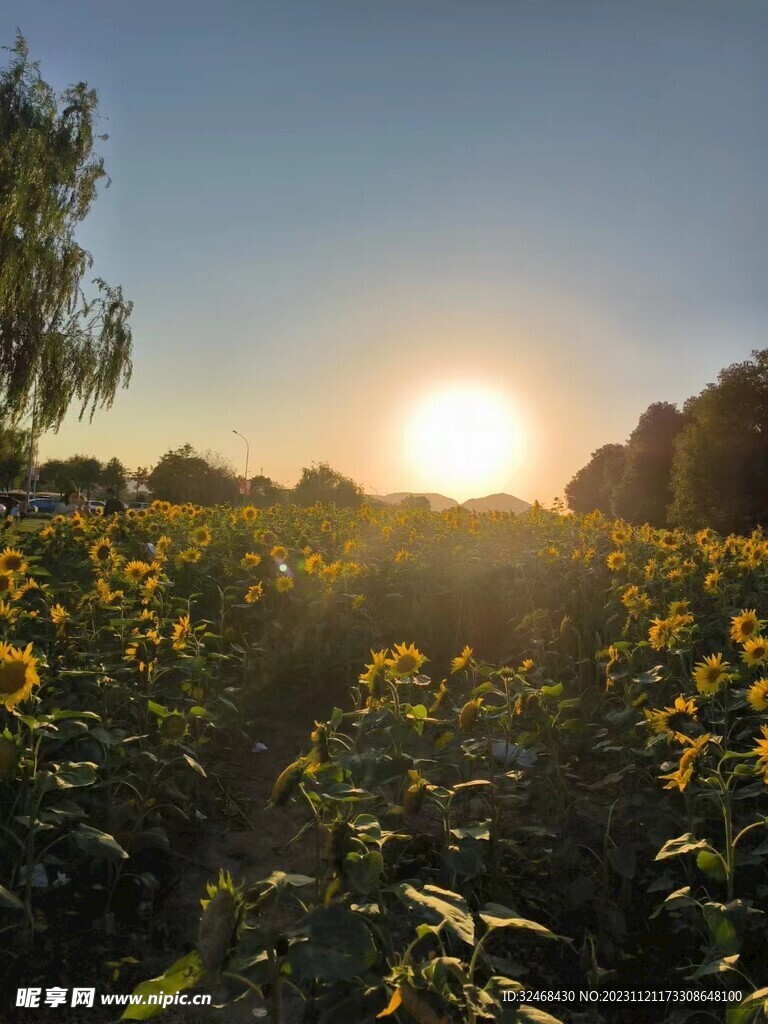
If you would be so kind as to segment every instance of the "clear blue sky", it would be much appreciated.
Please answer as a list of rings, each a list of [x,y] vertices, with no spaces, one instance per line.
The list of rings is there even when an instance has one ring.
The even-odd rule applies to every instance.
[[[493,385],[512,401],[526,434],[515,474],[487,481],[487,488],[549,501],[601,443],[624,440],[650,401],[681,401],[715,378],[718,369],[768,344],[768,117],[768,5],[760,0],[543,0],[494,2],[186,0],[6,0],[0,11],[0,41],[7,45],[20,27],[45,78],[58,86],[83,78],[98,90],[110,140],[101,147],[114,185],[100,196],[82,235],[100,273],[134,300],[135,373],[131,388],[89,426],[70,421],[41,441],[41,457],[86,452],[146,465],[180,443],[220,451],[240,467],[244,447],[231,428],[250,437],[251,466],[289,484],[311,460],[326,460],[374,490],[447,489],[455,482],[416,472],[399,451],[398,425],[432,390],[459,382]]]

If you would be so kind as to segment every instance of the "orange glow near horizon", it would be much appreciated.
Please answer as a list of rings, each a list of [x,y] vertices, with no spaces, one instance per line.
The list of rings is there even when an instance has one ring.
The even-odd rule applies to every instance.
[[[418,404],[405,425],[404,436],[405,456],[414,477],[420,481],[419,490],[440,491],[459,499],[508,489],[512,484],[511,477],[525,456],[525,433],[521,419],[511,399],[498,390],[482,385],[454,385],[431,393]]]

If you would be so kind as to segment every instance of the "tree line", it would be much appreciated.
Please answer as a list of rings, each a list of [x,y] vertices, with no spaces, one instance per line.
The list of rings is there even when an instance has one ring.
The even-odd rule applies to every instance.
[[[597,510],[633,523],[648,523],[657,527],[679,527],[694,529],[709,526],[723,533],[748,532],[768,521],[768,349],[752,352],[751,359],[723,368],[716,381],[685,402],[681,411],[670,402],[653,403],[643,414],[625,444],[609,443],[593,452],[589,462],[579,470],[565,488],[566,501],[572,511],[586,513]]]

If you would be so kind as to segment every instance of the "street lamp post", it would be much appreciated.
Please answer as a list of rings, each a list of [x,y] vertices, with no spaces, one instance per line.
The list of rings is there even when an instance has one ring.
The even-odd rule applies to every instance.
[[[249,457],[249,442],[243,435],[236,430],[231,431],[245,441],[246,447],[245,478],[244,476],[244,494],[247,498],[248,490],[248,479]]]

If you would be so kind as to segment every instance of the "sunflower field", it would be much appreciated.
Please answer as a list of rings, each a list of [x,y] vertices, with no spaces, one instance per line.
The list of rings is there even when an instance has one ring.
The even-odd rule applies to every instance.
[[[36,534],[7,529],[0,554],[0,918],[7,985],[90,983],[107,992],[212,994],[214,1009],[164,1011],[167,1021],[375,1022],[725,1021],[742,1024],[768,1016],[765,945],[768,886],[768,538],[665,531],[535,508],[522,516],[382,508],[202,508],[159,503],[115,518],[58,517]],[[239,812],[253,835],[287,827],[291,838],[273,862],[219,863],[202,884],[192,864],[210,835],[232,827],[222,808],[235,806],[249,767],[232,753],[292,728],[298,740],[259,803]],[[178,907],[194,903],[193,926],[163,935],[155,926],[163,907]],[[150,1019],[164,1010],[146,1003],[126,1008],[121,1019]],[[91,1009],[82,1019],[116,1020]]]

